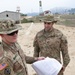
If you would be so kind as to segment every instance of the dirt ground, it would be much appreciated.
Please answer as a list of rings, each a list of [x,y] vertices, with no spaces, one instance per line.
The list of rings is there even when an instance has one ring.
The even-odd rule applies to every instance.
[[[33,56],[33,48],[34,50],[33,45],[33,41],[35,36],[37,32],[44,28],[43,23],[29,23],[25,24],[22,24],[23,30],[20,31],[18,40],[22,48],[26,55]],[[63,25],[54,25],[54,27],[62,31],[65,36],[66,34],[66,36],[68,40],[68,47],[70,58],[71,60],[64,73],[66,75],[75,75],[75,63],[74,65],[75,59],[75,27],[67,27]],[[29,75],[33,75],[35,72],[31,66],[31,65],[28,64],[27,66],[28,66]]]
[[[33,45],[33,41],[35,36],[37,32],[44,28],[43,23],[24,23],[26,24],[21,24],[23,28],[23,29],[19,31],[19,34],[18,41],[21,46],[21,47],[26,55],[31,56],[33,56],[33,48],[34,50]],[[75,75],[75,63],[74,65],[75,59],[75,27],[67,27],[63,25],[54,25],[54,27],[62,31],[65,36],[66,34],[66,36],[68,40],[68,47],[70,58],[71,60],[64,73],[66,75]],[[33,75],[35,72],[30,64],[27,64],[29,73],[29,75]]]

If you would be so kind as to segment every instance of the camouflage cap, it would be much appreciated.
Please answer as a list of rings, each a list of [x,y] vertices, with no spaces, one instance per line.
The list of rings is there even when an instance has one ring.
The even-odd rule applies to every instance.
[[[8,34],[14,32],[14,31],[22,29],[22,27],[20,25],[16,24],[15,23],[13,20],[4,20],[6,21],[1,21],[0,24],[0,34]]]
[[[44,17],[42,21],[45,22],[51,22],[56,23],[57,21],[54,17],[53,15],[48,15],[44,16]]]

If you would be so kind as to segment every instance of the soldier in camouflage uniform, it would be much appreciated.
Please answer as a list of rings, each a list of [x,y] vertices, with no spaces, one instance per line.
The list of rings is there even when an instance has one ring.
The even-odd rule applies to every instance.
[[[46,16],[43,21],[44,23],[44,29],[38,32],[35,37],[33,45],[34,47],[34,56],[37,57],[42,56],[47,57],[47,56],[51,58],[55,58],[56,59],[61,63],[61,57],[60,52],[62,54],[63,62],[63,67],[61,73],[58,75],[63,75],[62,71],[65,69],[68,64],[69,64],[70,60],[68,52],[67,40],[65,36],[64,34],[63,36],[63,33],[57,29],[56,30],[53,26],[55,22],[56,23],[58,21],[53,18],[55,17],[48,15],[50,16]]]
[[[2,21],[0,24],[0,34],[2,41],[1,43],[0,41],[0,75],[28,75],[26,64],[27,63],[31,64],[32,63],[36,61],[37,60],[43,59],[41,58],[37,58],[26,56],[21,48],[17,42],[18,31],[23,28],[21,26],[16,24],[12,21],[10,20],[5,20],[7,21]]]

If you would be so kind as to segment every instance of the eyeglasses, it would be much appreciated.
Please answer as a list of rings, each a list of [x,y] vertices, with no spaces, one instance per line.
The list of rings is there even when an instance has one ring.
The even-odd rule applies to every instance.
[[[44,22],[44,24],[46,24],[50,25],[52,23],[48,22]]]
[[[10,36],[13,36],[15,33],[18,34],[18,30],[9,34],[6,35]]]

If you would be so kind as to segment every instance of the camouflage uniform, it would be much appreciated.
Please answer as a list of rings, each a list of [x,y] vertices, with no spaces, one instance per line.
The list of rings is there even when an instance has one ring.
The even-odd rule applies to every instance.
[[[0,50],[4,51],[3,52],[4,57],[8,59],[6,60],[9,60],[9,65],[11,68],[12,69],[11,74],[8,75],[28,75],[27,71],[26,62],[30,64],[34,62],[34,58],[33,58],[26,56],[25,55],[20,47],[18,43],[13,43],[12,45],[8,45],[4,42],[2,42],[0,46]],[[1,57],[3,57],[2,55]],[[7,63],[6,61],[5,63]],[[12,72],[13,70],[13,74]],[[0,61],[1,61],[1,60],[0,59]]]
[[[58,30],[54,28],[53,29],[46,32],[44,29],[37,33],[37,34],[34,40],[34,56],[37,57],[42,56],[47,57],[47,56],[51,58],[55,58],[56,59],[61,63],[61,58],[60,51],[62,53],[63,61],[63,65],[65,68],[68,64],[70,60],[68,52],[67,41],[66,37]],[[60,75],[62,75],[61,73]]]
[[[18,43],[17,42],[13,43],[10,45],[6,44],[2,39],[2,42],[0,44],[0,75],[28,75],[26,64],[27,63],[31,64],[32,63],[35,61],[33,57],[29,57],[24,54],[22,49],[20,47]],[[21,26],[16,25],[13,23],[9,21],[4,22],[6,23],[1,23],[0,26],[0,34],[6,34],[11,33],[17,30],[21,29]]]

